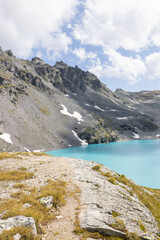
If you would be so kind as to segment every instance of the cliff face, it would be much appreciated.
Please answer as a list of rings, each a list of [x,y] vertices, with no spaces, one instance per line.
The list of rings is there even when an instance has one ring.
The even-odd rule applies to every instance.
[[[48,65],[42,60],[36,57],[30,61],[18,59],[14,56],[10,50],[4,52],[0,49],[0,151],[6,151],[43,150],[48,150],[83,144],[85,141],[89,143],[105,143],[122,139],[147,138],[154,138],[159,136],[160,116],[159,107],[160,92],[136,93],[129,93],[118,89],[115,93],[110,90],[92,73],[83,71],[77,66],[71,67],[63,62],[58,62],[53,66]]]

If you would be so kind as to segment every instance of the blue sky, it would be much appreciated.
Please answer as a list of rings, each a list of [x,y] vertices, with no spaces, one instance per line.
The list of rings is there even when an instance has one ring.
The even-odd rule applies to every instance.
[[[84,70],[92,72],[112,90],[119,88],[130,91],[151,90],[160,89],[160,0],[66,0],[0,0],[0,45],[3,50],[11,49],[16,57],[21,58],[30,59],[36,55],[48,63],[52,65],[61,60],[72,66],[77,65]]]

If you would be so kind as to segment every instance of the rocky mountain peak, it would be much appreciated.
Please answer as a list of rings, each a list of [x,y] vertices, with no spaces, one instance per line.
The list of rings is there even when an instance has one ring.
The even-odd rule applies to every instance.
[[[35,64],[45,64],[45,62],[41,59],[37,57],[33,57],[35,58],[32,58],[31,62]]]

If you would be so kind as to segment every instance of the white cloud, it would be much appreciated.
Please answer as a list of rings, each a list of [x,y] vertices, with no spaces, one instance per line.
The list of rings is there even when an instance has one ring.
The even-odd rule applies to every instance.
[[[153,53],[146,57],[145,61],[146,63],[147,68],[147,72],[146,76],[149,78],[154,79],[160,78],[160,52],[155,52],[157,53]]]
[[[97,47],[101,47],[104,55],[102,59],[98,54],[98,59],[90,59],[91,65],[90,63],[89,71],[93,72],[99,77],[105,77],[124,80],[128,80],[129,84],[134,84],[144,78],[155,78],[160,77],[159,68],[160,70],[160,54],[156,53],[147,57],[145,60],[141,58],[141,51],[154,46],[160,47],[160,0],[118,0],[86,0],[84,3],[84,13],[82,17],[81,22],[73,27],[73,36],[80,41],[82,45],[91,45]],[[120,53],[120,48],[123,54],[123,49],[128,53],[128,57]],[[85,57],[82,51],[81,53],[81,58]],[[136,57],[132,57],[132,53],[136,53]],[[128,51],[130,51],[130,57],[128,52]]]
[[[91,71],[96,74],[98,73],[99,77],[101,76],[110,78],[114,78],[127,80],[131,83],[129,84],[134,84],[138,81],[140,80],[141,76],[143,76],[146,72],[146,67],[142,60],[141,60],[139,56],[138,56],[135,58],[123,56],[118,52],[112,49],[107,49],[109,50],[105,50],[105,54],[108,55],[109,59],[109,62],[106,62],[102,65],[100,61],[94,62],[90,70]]]
[[[42,48],[48,52],[50,56],[57,55],[60,51],[67,52],[69,43],[71,45],[71,39],[62,31],[62,27],[64,23],[68,23],[73,17],[76,11],[76,7],[79,0],[39,0],[0,0],[0,43],[3,49],[7,49],[10,48],[17,56],[22,57],[28,57],[32,52],[32,48]]]
[[[160,13],[160,4],[159,0],[140,0],[142,1],[136,0],[86,0],[85,5],[85,9],[81,24],[76,25],[74,30],[74,34],[75,38],[80,40],[84,44],[90,44],[104,47],[106,44],[111,46],[113,48],[117,49],[120,47],[129,50],[139,51],[141,48],[145,48],[151,44],[160,45]]]
[[[99,58],[95,60],[92,60],[91,63],[91,67],[90,65],[89,70],[92,74],[93,72],[97,77],[101,78],[99,77],[105,76],[103,73],[104,67],[101,62]]]
[[[93,59],[97,57],[97,54],[93,52],[85,52],[87,51],[83,48],[75,48],[73,52],[78,58],[80,58],[81,61],[83,61],[89,58],[89,59]]]

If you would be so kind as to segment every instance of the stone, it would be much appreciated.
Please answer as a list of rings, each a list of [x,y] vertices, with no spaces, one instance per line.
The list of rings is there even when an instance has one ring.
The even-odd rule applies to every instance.
[[[0,234],[5,230],[10,230],[14,228],[15,227],[19,227],[23,226],[27,227],[31,227],[32,231],[35,235],[37,235],[37,231],[34,218],[32,217],[28,217],[20,215],[19,216],[11,217],[7,219],[3,220],[0,220]]]
[[[53,206],[53,196],[46,196],[48,197],[43,197],[39,199],[40,203],[45,206],[45,207],[50,208]]]
[[[5,52],[9,55],[8,56],[12,57],[13,55],[12,51],[10,50],[8,50]]]
[[[14,238],[12,239],[16,240],[20,240],[21,239],[21,235],[18,233],[12,237]]]
[[[23,208],[28,208],[32,206],[30,203],[25,203],[23,206]]]

